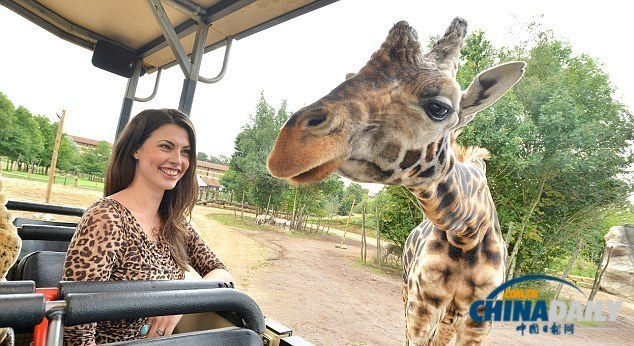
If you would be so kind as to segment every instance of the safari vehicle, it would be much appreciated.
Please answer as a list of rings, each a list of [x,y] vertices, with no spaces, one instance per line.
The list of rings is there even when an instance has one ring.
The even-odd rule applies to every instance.
[[[248,36],[332,3],[337,0],[191,0],[101,1],[79,0],[0,0],[0,4],[60,38],[93,51],[92,61],[95,66],[128,79],[116,133],[117,137],[129,120],[133,103],[150,101],[156,94],[162,70],[178,65],[185,75],[178,108],[189,115],[198,82],[217,83],[226,72],[232,42]],[[98,321],[130,319],[146,316],[204,313],[216,313],[229,322],[220,328],[208,329],[203,322],[203,330],[178,332],[169,337],[122,342],[116,344],[239,345],[301,345],[310,343],[292,334],[292,330],[271,319],[265,319],[257,303],[247,295],[235,289],[232,283],[202,281],[60,282],[65,251],[76,227],[76,223],[45,221],[18,217],[14,222],[23,243],[17,262],[9,271],[6,282],[0,283],[0,327],[10,327],[15,332],[15,344],[62,345],[64,326]],[[85,212],[81,208],[16,201],[8,197],[8,210],[80,216]],[[207,78],[199,75],[202,54],[225,46],[224,60],[218,76]],[[156,77],[153,94],[145,98],[135,96],[140,76],[154,73]],[[199,314],[195,316],[202,321],[207,315]]]

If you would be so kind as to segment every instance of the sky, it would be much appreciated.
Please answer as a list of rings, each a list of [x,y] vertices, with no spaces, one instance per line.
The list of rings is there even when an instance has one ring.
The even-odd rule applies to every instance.
[[[347,73],[358,71],[379,47],[394,23],[406,19],[417,31],[423,43],[432,35],[442,35],[453,18],[460,15],[469,22],[469,32],[481,29],[496,47],[516,45],[523,37],[527,23],[537,21],[546,29],[553,30],[555,37],[570,43],[575,55],[587,54],[601,62],[616,89],[615,97],[634,111],[634,79],[628,69],[631,59],[629,43],[632,33],[630,10],[625,1],[608,0],[600,1],[495,1],[349,0],[342,0],[233,43],[227,74],[220,82],[210,85],[199,82],[190,116],[196,128],[198,150],[214,156],[232,156],[236,136],[254,113],[261,92],[269,104],[278,109],[283,99],[288,101],[288,111],[294,111],[319,99],[343,81]],[[113,141],[127,79],[93,67],[91,63],[92,52],[60,39],[0,5],[0,90],[17,106],[24,106],[33,113],[49,116],[54,122],[64,108],[67,112],[64,127],[64,133],[100,140]],[[152,102],[134,104],[132,115],[149,108],[177,108],[183,79],[181,70],[176,66],[164,71],[156,98]],[[224,52],[223,48],[205,55],[200,74],[207,77],[216,76],[220,69]],[[152,93],[155,74],[141,77],[136,96],[145,97]]]

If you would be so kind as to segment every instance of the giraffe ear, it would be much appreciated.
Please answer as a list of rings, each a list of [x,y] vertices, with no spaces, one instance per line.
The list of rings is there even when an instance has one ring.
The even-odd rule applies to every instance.
[[[499,65],[486,70],[477,75],[462,96],[460,113],[459,114],[459,122],[456,126],[456,128],[462,127],[471,121],[477,112],[491,105],[501,97],[515,84],[520,80],[523,75],[526,63],[521,61],[516,61]]]

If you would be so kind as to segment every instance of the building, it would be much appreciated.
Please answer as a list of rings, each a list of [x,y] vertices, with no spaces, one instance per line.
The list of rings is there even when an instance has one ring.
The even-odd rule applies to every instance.
[[[71,135],[68,135],[75,143],[79,148],[82,153],[86,151],[87,150],[91,150],[95,149],[100,141],[83,137]],[[111,149],[113,144],[108,142],[108,143]]]
[[[220,177],[230,168],[226,166],[219,164],[202,161],[198,160],[197,162],[196,173],[207,186],[211,190],[222,191],[222,187],[219,182]]]

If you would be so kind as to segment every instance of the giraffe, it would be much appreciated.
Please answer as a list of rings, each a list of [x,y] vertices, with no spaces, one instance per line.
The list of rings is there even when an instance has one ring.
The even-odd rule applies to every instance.
[[[8,211],[6,207],[7,199],[3,193],[4,188],[2,180],[0,180],[0,282],[6,281],[6,276],[10,268],[13,266],[17,259],[20,251],[22,242],[20,237],[18,235],[16,227],[12,223],[14,219],[14,215]],[[9,344],[9,345],[13,344],[11,328],[0,328],[0,345]]]
[[[445,33],[426,54],[422,53],[416,31],[405,21],[394,24],[384,42],[362,69],[322,98],[296,112],[285,123],[267,160],[268,169],[274,177],[286,179],[293,184],[305,184],[323,179],[333,172],[356,181],[406,186],[417,198],[428,219],[413,230],[406,241],[403,256],[403,296],[405,311],[407,345],[448,344],[455,334],[457,345],[482,344],[491,324],[474,322],[468,315],[470,303],[483,298],[503,282],[506,252],[495,208],[486,182],[484,161],[489,152],[480,148],[465,148],[454,145],[456,133],[472,119],[476,113],[494,103],[522,77],[526,63],[512,62],[496,66],[477,75],[466,90],[462,91],[455,79],[460,51],[466,33],[467,23],[463,18],[455,18]]]

